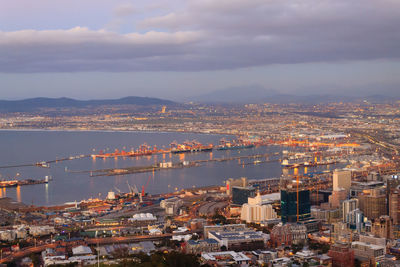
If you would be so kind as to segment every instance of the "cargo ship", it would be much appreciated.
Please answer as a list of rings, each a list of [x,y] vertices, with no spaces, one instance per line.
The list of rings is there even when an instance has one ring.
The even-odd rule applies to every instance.
[[[219,150],[229,150],[244,149],[253,148],[254,146],[254,144],[250,143],[246,143],[239,140],[240,141],[234,141],[230,142],[225,140],[226,139],[221,139],[220,144],[216,149]]]
[[[99,154],[91,154],[92,158],[105,158],[124,157],[133,157],[146,156],[151,155],[156,153],[160,153],[159,149],[158,151],[156,147],[157,146],[151,147],[146,144],[143,144],[136,150],[127,151],[115,149],[115,151],[110,153],[105,153],[101,150]]]
[[[282,167],[292,169],[290,168],[307,167],[312,167],[322,165],[328,165],[340,163],[338,161],[334,160],[327,160],[318,162],[308,161],[301,162],[291,163],[286,159],[284,159],[281,164]]]
[[[27,179],[23,180],[1,180],[0,183],[0,188],[4,188],[21,186],[28,185],[43,184],[47,183],[52,179],[47,176],[45,177],[47,178],[40,180]]]
[[[213,145],[211,144],[207,145],[203,145],[200,143],[196,141],[187,142],[189,141],[187,141],[182,144],[171,143],[171,153],[177,154],[178,153],[185,153],[204,152],[208,152],[213,150]]]

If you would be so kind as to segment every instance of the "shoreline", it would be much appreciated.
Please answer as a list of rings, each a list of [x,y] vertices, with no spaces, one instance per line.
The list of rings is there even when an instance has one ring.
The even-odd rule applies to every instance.
[[[17,128],[8,129],[2,128],[1,127],[0,132],[53,132],[88,132],[111,133],[151,133],[149,134],[158,133],[169,133],[192,134],[215,135],[220,135],[237,136],[237,134],[227,133],[210,133],[195,131],[172,131],[174,130],[169,131],[163,130],[164,131],[150,130],[118,130],[96,129],[61,129],[50,129],[28,128],[21,128],[15,129]]]

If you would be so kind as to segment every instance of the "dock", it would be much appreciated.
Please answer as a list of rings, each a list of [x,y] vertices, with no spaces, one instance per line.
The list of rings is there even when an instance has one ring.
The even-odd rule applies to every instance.
[[[138,173],[151,172],[165,170],[184,168],[194,167],[201,166],[202,163],[217,162],[223,162],[237,160],[249,159],[256,160],[262,158],[270,158],[268,157],[279,155],[279,152],[275,153],[269,154],[258,154],[243,156],[217,158],[213,159],[198,160],[190,161],[186,161],[175,163],[170,162],[166,163],[159,163],[151,165],[145,166],[135,166],[124,168],[116,168],[95,170],[73,171],[67,171],[73,173],[89,173],[91,177],[102,176],[111,176],[133,174]],[[263,163],[270,162],[279,161],[279,159],[274,159],[272,160],[260,161],[257,163]]]

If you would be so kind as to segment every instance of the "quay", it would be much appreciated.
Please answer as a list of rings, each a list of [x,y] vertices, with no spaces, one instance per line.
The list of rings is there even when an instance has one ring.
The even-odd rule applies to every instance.
[[[279,155],[279,152],[271,154],[258,154],[243,156],[217,158],[213,159],[198,160],[192,161],[186,161],[175,163],[170,162],[166,163],[158,163],[153,165],[145,166],[138,166],[123,168],[116,168],[96,170],[74,171],[67,171],[73,173],[90,173],[90,177],[99,176],[110,176],[131,174],[147,172],[151,172],[163,170],[183,168],[192,167],[196,167],[201,165],[201,163],[216,162],[222,162],[235,160],[250,159],[256,159],[273,156],[275,155]],[[279,161],[279,158],[274,160],[258,162],[261,163]]]

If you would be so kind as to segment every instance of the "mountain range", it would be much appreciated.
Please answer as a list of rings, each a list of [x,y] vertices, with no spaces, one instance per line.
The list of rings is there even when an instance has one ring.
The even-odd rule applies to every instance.
[[[108,106],[117,105],[136,105],[141,106],[164,105],[169,106],[178,104],[177,103],[169,100],[155,98],[130,96],[118,99],[87,100],[78,100],[70,98],[45,98],[47,97],[32,98],[21,100],[0,100],[0,111],[7,112],[17,112],[30,111],[42,108],[66,108],[73,107],[77,108],[92,107]]]

